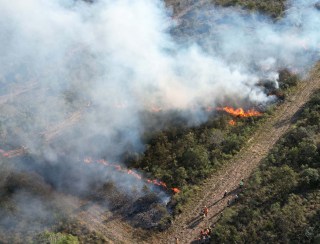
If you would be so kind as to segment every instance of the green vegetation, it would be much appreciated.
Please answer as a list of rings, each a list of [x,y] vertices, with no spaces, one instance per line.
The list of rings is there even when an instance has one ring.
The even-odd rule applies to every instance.
[[[281,17],[285,10],[287,1],[285,0],[270,0],[268,1],[264,0],[211,0],[210,3],[225,7],[237,6],[252,11],[258,11],[262,13],[267,14],[272,17],[275,18]],[[173,8],[174,13],[178,14],[187,8],[196,4],[194,0],[183,0],[185,1],[177,0],[165,0],[166,4],[172,8]]]
[[[258,117],[238,120],[239,125],[235,127],[227,125],[232,116],[223,115],[213,118],[203,126],[191,128],[183,128],[173,127],[161,132],[156,133],[148,143],[146,152],[131,162],[131,166],[138,167],[173,186],[184,187],[182,186],[198,184],[211,173],[213,169],[219,166],[219,162],[228,159],[238,151],[252,132],[256,124],[255,122],[261,118]]]
[[[63,222],[61,222],[54,228],[53,229],[54,233],[64,233],[65,236],[69,236],[69,241],[71,237],[72,239],[70,240],[79,241],[79,243],[110,243],[110,236],[105,236],[100,233],[97,231],[93,230],[89,230],[87,226],[82,221],[70,218]],[[43,233],[39,235],[40,238],[43,234]]]
[[[242,148],[267,114],[262,117],[240,118],[234,118],[222,111],[214,111],[207,122],[200,126],[188,127],[183,119],[170,114],[170,121],[163,131],[149,132],[144,135],[146,149],[144,153],[139,155],[135,154],[127,156],[127,162],[130,167],[138,168],[149,174],[151,178],[157,178],[166,182],[168,186],[182,188],[182,192],[172,198],[171,205],[175,213],[179,213],[186,202],[197,190],[204,179],[219,168]],[[102,242],[107,240],[101,234],[90,231],[84,224],[76,220],[66,219],[64,214],[65,208],[52,194],[52,188],[39,174],[19,169],[20,161],[3,158],[0,164],[0,220],[0,242],[20,243],[24,241],[32,243],[34,237],[60,241],[76,241],[71,236],[76,236],[80,243]],[[146,225],[146,220],[153,222],[156,230],[164,230],[170,226],[171,218],[166,209],[162,207],[160,203],[150,201],[149,205],[129,221],[135,226],[142,222]],[[107,198],[111,204],[112,194],[108,187],[102,186],[101,201]],[[288,72],[287,78],[279,81],[281,86],[289,81],[289,86],[294,85]],[[98,202],[99,191],[93,188],[92,199]],[[314,172],[306,171],[306,177],[312,181]],[[228,124],[230,119],[234,119],[238,123],[234,126]],[[121,205],[121,201],[117,201],[114,207],[122,214],[121,209],[115,207]],[[131,211],[137,213],[134,203]],[[271,89],[264,84],[267,90]],[[287,89],[286,85],[281,89]],[[46,230],[51,231],[42,234]],[[26,161],[31,160],[26,157]],[[318,118],[313,117],[314,121]]]
[[[320,91],[318,91],[303,110],[293,129],[289,132],[279,141],[266,158],[261,166],[250,178],[245,190],[240,195],[239,201],[234,206],[227,210],[225,216],[217,225],[214,232],[213,243],[319,243],[320,239],[320,125]]]
[[[34,242],[34,243],[38,243],[59,244],[77,244],[79,243],[78,238],[74,236],[69,234],[57,233],[47,232],[43,232],[45,233],[40,234]]]
[[[254,11],[260,11],[260,12],[268,14],[274,18],[279,17],[282,15],[285,9],[286,0],[271,0],[267,1],[255,0],[215,0],[212,2],[225,7],[233,6],[237,6]]]
[[[243,148],[250,137],[256,130],[263,120],[269,116],[273,108],[271,107],[262,116],[243,118],[235,118],[223,112],[216,111],[207,122],[200,126],[188,127],[181,123],[168,125],[165,130],[152,133],[145,135],[145,141],[146,151],[142,154],[138,155],[128,156],[127,165],[134,168],[139,168],[146,172],[150,173],[152,176],[165,182],[171,187],[177,187],[182,188],[182,192],[172,198],[172,203],[177,213],[190,196],[198,189],[198,185],[211,174],[220,168],[222,165]],[[297,75],[291,73],[287,70],[280,70],[279,83],[280,88],[276,89],[266,82],[262,83],[268,93],[277,95],[281,99],[285,99],[285,95],[290,89],[296,85],[299,79]],[[231,119],[237,121],[235,126],[228,124]]]

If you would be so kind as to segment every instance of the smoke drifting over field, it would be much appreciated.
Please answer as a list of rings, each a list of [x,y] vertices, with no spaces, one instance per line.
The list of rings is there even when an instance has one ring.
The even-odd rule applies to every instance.
[[[70,90],[72,98],[82,99],[96,107],[99,112],[89,115],[81,132],[82,136],[97,135],[104,137],[105,147],[113,147],[114,138],[122,138],[116,147],[122,152],[121,143],[136,143],[142,130],[138,112],[155,107],[166,109],[183,109],[192,108],[196,111],[205,106],[211,106],[227,97],[249,100],[253,102],[264,103],[273,98],[266,96],[261,88],[255,85],[261,79],[271,79],[276,81],[278,69],[282,67],[296,68],[307,67],[318,57],[319,41],[320,36],[317,30],[320,21],[319,12],[314,6],[314,1],[297,1],[291,2],[284,18],[275,23],[266,17],[255,14],[250,14],[235,8],[226,9],[209,6],[192,11],[182,18],[179,26],[179,20],[174,21],[161,1],[97,1],[91,5],[78,1],[1,1],[0,43],[2,84],[7,85],[14,81],[25,83],[34,80],[40,84],[41,90],[36,94],[30,93],[31,102],[27,99],[23,102],[24,106],[31,107],[34,119],[29,126],[35,132],[43,131],[55,122],[61,121],[70,110],[66,101],[66,92]],[[188,42],[176,41],[169,32],[187,32]],[[20,143],[32,148],[38,148],[33,139],[22,134]],[[34,100],[42,98],[41,104],[33,104]],[[79,139],[79,148],[84,147]],[[184,20],[190,25],[185,28]],[[198,27],[197,22],[205,23]]]
[[[156,107],[167,109],[181,109],[192,108],[199,111],[202,106],[211,106],[227,97],[249,100],[253,102],[262,103],[270,100],[256,84],[258,80],[267,78],[275,81],[279,67],[289,67],[293,69],[307,66],[318,57],[319,41],[320,36],[316,29],[320,21],[319,12],[313,5],[315,1],[297,1],[291,2],[284,18],[275,23],[266,17],[256,14],[250,14],[235,8],[226,9],[209,6],[192,11],[182,18],[180,25],[178,20],[174,21],[161,1],[97,1],[91,5],[76,1],[1,1],[0,43],[2,84],[8,85],[13,82],[26,83],[32,81],[38,82],[42,89],[36,94],[30,93],[29,98],[47,99],[37,106],[27,99],[21,102],[27,107],[31,107],[34,118],[30,126],[33,131],[44,131],[53,122],[61,121],[69,111],[65,98],[59,95],[71,90],[74,97],[85,100],[99,108],[99,112],[90,117],[82,131],[84,135],[98,134],[110,139],[108,146],[113,145],[113,139],[121,134],[123,141],[135,142],[142,130],[139,119],[139,111]],[[188,33],[181,38],[187,37],[188,42],[177,42],[169,32]],[[20,141],[33,149],[34,138],[22,135]],[[184,26],[186,20],[189,26]]]
[[[219,57],[230,67],[256,75],[259,78],[274,79],[277,75],[277,69],[285,67],[301,71],[306,68],[311,66],[319,57],[319,35],[317,28],[319,21],[319,10],[315,7],[317,1],[288,1],[288,8],[284,13],[283,18],[276,20],[267,17],[256,13],[252,13],[236,8],[222,8],[205,5],[188,12],[181,21],[180,28],[173,32],[182,38],[186,37],[186,41],[190,43],[190,35],[193,36],[192,41],[195,41],[214,57]]]
[[[319,58],[320,38],[320,11],[313,6],[316,1],[291,1],[282,20],[275,21],[261,15],[249,13],[237,8],[222,8],[206,5],[202,8],[198,8],[175,20],[162,1],[136,0],[108,0],[85,3],[81,1],[23,0],[10,1],[0,0],[0,80],[2,87],[1,96],[22,89],[23,93],[0,100],[3,117],[1,127],[4,144],[15,146],[24,145],[32,153],[62,168],[57,174],[52,173],[52,169],[44,167],[44,175],[59,183],[69,178],[62,173],[66,163],[60,159],[61,153],[76,161],[67,168],[76,169],[73,181],[78,183],[80,190],[87,187],[91,178],[95,178],[97,171],[82,172],[79,168],[79,162],[87,155],[99,157],[105,156],[115,161],[126,150],[144,150],[139,139],[144,130],[140,117],[141,111],[157,108],[185,110],[193,108],[189,119],[194,123],[205,121],[204,107],[213,106],[227,98],[255,103],[266,103],[273,99],[265,94],[262,88],[256,85],[259,80],[270,79],[276,84],[278,68],[288,67],[295,71],[305,71]],[[62,137],[57,143],[50,142],[58,135]]]
[[[126,200],[134,202],[143,194],[144,181],[138,181],[133,177],[96,164],[87,165],[82,161],[88,156],[96,159],[103,157],[111,161],[118,161],[121,154],[126,151],[143,151],[143,146],[139,139],[145,129],[141,117],[142,111],[152,111],[172,109],[183,110],[187,120],[192,124],[204,122],[207,116],[203,108],[208,106],[212,107],[230,97],[234,101],[245,101],[260,104],[274,99],[266,95],[261,87],[256,85],[258,81],[268,79],[276,84],[278,68],[288,67],[295,71],[306,71],[319,57],[320,34],[317,29],[320,23],[320,11],[314,7],[315,1],[292,1],[282,20],[275,21],[258,14],[251,14],[236,8],[222,8],[206,5],[194,9],[178,19],[172,18],[171,13],[161,1],[138,0],[98,1],[89,4],[81,1],[24,0],[8,1],[0,0],[0,73],[1,149],[7,150],[25,146],[33,158],[17,160],[17,164],[10,165],[10,170],[4,171],[5,164],[1,164],[2,172],[18,172],[14,184],[8,174],[1,178],[0,187],[17,186],[22,178],[19,172],[29,169],[40,174],[46,182],[57,189],[87,195],[109,180],[117,183],[116,191],[127,191]],[[22,214],[11,222],[5,210],[1,211],[0,226],[0,235],[11,229],[17,230],[20,216],[27,223],[36,218],[54,222],[48,203],[39,196],[42,183],[24,186],[29,180],[22,180],[24,188],[12,193],[12,201]],[[108,207],[121,207],[122,202],[109,200]],[[25,149],[10,150],[10,156],[20,155]],[[40,226],[29,225],[26,231],[41,230]],[[34,215],[33,205],[41,210],[38,215]],[[165,194],[159,193],[160,198],[165,199]]]

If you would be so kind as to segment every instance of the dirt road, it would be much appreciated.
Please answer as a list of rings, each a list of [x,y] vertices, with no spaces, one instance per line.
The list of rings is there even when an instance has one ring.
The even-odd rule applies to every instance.
[[[231,192],[238,187],[240,180],[249,177],[252,172],[259,164],[273,146],[288,130],[296,118],[299,111],[305,104],[315,90],[320,89],[320,71],[312,73],[310,78],[299,84],[295,93],[288,97],[284,103],[277,107],[273,116],[270,116],[258,129],[254,136],[250,138],[247,145],[230,161],[217,173],[213,175],[202,184],[201,189],[184,209],[183,213],[176,218],[171,228],[165,232],[146,237],[145,231],[135,229],[122,220],[120,216],[113,216],[110,212],[98,205],[93,203],[85,207],[75,204],[74,209],[78,209],[72,215],[75,217],[91,230],[99,233],[107,239],[111,243],[175,243],[175,237],[179,237],[179,243],[191,243],[197,239],[201,229],[219,220],[221,213],[227,206],[227,201],[234,196],[230,195],[223,199],[224,190]],[[208,217],[203,220],[197,217],[205,204],[209,209]]]
[[[180,243],[190,243],[197,239],[201,229],[205,228],[210,224],[218,221],[221,212],[227,207],[227,202],[232,196],[222,198],[225,190],[229,192],[237,188],[240,180],[248,177],[276,142],[288,130],[295,119],[298,112],[310,98],[311,94],[317,89],[320,89],[320,71],[318,66],[318,70],[311,73],[309,78],[299,84],[295,93],[288,97],[275,111],[274,115],[269,117],[249,140],[248,145],[244,148],[216,174],[206,180],[199,191],[185,208],[182,214],[176,218],[172,226],[168,231],[147,238],[137,239],[145,235],[143,231],[137,230],[130,226],[119,217],[114,216],[104,208],[95,204],[90,205],[86,208],[82,208],[82,204],[74,204],[75,211],[72,215],[93,231],[99,232],[103,236],[112,243],[175,243],[175,237],[179,237]],[[56,126],[45,135],[47,140],[49,140],[56,136],[61,129],[71,126],[81,118],[81,112],[76,112],[70,116],[67,120]],[[19,149],[0,153],[6,153],[4,157],[14,157],[26,153],[26,148],[19,148]],[[208,206],[209,210],[208,217],[204,220],[197,218],[204,205]]]
[[[200,191],[191,199],[189,204],[185,207],[183,213],[176,218],[171,228],[167,231],[141,240],[141,237],[146,236],[144,231],[135,229],[122,220],[120,216],[114,216],[107,209],[95,204],[73,199],[72,201],[67,196],[65,205],[69,205],[73,212],[71,215],[77,219],[90,230],[100,233],[103,236],[111,243],[175,243],[175,237],[179,237],[180,243],[190,243],[197,239],[200,230],[217,221],[232,195],[223,199],[223,194],[226,189],[229,192],[238,187],[239,181],[243,178],[247,178],[258,165],[272,147],[289,128],[294,121],[298,112],[310,98],[310,97],[315,90],[320,88],[320,63],[317,68],[311,73],[309,78],[299,84],[295,92],[285,100],[286,101],[276,108],[274,115],[269,117],[249,140],[247,145],[229,162],[216,174],[212,175],[202,186]],[[76,113],[68,119],[67,128],[79,120],[80,114]],[[209,209],[208,217],[203,220],[198,217],[205,204]],[[10,151],[10,155],[15,156],[26,150],[21,149]],[[59,125],[50,132],[60,131],[64,126]],[[47,133],[48,138],[57,134],[55,133]]]
[[[185,208],[183,213],[175,219],[173,226],[169,231],[158,235],[153,238],[152,243],[175,243],[175,237],[179,237],[180,243],[190,243],[197,239],[201,229],[208,227],[208,224],[218,221],[221,212],[226,208],[228,199],[234,196],[223,198],[224,190],[230,192],[237,188],[239,183],[242,178],[247,178],[258,165],[262,159],[266,156],[268,152],[278,140],[279,138],[283,136],[295,119],[298,112],[305,104],[315,90],[320,89],[320,72],[313,72],[307,80],[299,84],[296,93],[292,95],[282,104],[276,109],[275,114],[271,117],[260,127],[252,138],[248,141],[248,145],[244,148],[218,173],[214,175],[203,184],[200,191],[190,202]],[[209,209],[208,217],[203,220],[197,218],[205,204]]]
[[[10,91],[8,94],[0,96],[0,106],[6,103],[11,100],[15,99],[18,96],[25,93],[33,90],[39,86],[39,84],[35,81],[31,81],[23,85],[19,85],[21,86],[14,85],[10,87]]]
[[[114,216],[104,208],[95,204],[89,204],[83,208],[83,201],[71,201],[74,209],[72,216],[76,218],[91,230],[97,232],[106,237],[109,243],[175,243],[175,237],[179,237],[180,243],[190,243],[197,239],[201,229],[206,227],[210,224],[218,221],[221,212],[227,207],[227,202],[232,196],[223,198],[223,194],[226,189],[229,192],[237,188],[240,180],[248,177],[276,142],[288,130],[295,119],[298,112],[310,98],[312,94],[316,89],[320,89],[320,74],[319,70],[311,73],[310,77],[298,85],[296,92],[287,98],[275,111],[274,115],[269,117],[249,140],[248,145],[244,148],[216,174],[212,175],[209,179],[204,182],[201,189],[184,209],[183,213],[176,218],[172,226],[168,231],[146,238],[144,232],[140,230],[136,230],[118,216]],[[208,206],[209,210],[208,217],[204,220],[197,218],[204,205]],[[23,147],[6,153],[11,157],[17,156],[26,151]],[[76,113],[69,118],[68,127],[79,119],[79,113]],[[61,129],[60,125],[52,131],[55,132],[57,128]]]

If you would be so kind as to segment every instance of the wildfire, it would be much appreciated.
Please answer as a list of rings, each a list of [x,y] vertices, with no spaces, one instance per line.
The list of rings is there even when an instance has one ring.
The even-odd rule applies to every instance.
[[[239,117],[245,117],[260,116],[263,114],[253,109],[250,109],[246,111],[242,108],[239,108],[235,109],[231,107],[224,107],[222,108],[217,108],[217,110],[222,111],[224,111],[232,115],[232,116]]]
[[[168,189],[172,190],[174,193],[178,193],[181,191],[177,188],[168,188],[168,187],[165,182],[155,179],[145,179],[139,174],[130,169],[128,169],[124,168],[117,164],[111,163],[105,160],[101,159],[97,160],[93,160],[93,159],[88,157],[84,159],[84,163],[89,164],[96,163],[101,164],[108,167],[111,167],[120,172],[122,172],[131,175],[137,179],[145,181],[147,183],[155,185]],[[20,156],[24,155],[27,151],[27,147],[21,147],[21,148],[13,150],[7,151],[0,149],[0,154],[4,157],[11,158]]]
[[[171,188],[171,190],[175,193],[179,193],[181,191],[177,188]]]
[[[111,167],[120,172],[126,173],[130,175],[131,175],[137,179],[145,181],[146,183],[155,185],[163,187],[163,188],[172,190],[174,193],[178,193],[181,191],[177,188],[168,188],[166,184],[166,183],[156,179],[144,179],[142,176],[130,169],[128,169],[124,168],[117,164],[111,163],[105,160],[101,159],[97,160],[93,160],[92,158],[85,158],[84,161],[86,164],[90,164],[95,163],[101,164],[105,166]]]
[[[0,152],[3,157],[9,157],[9,153],[1,149],[0,148]]]
[[[236,121],[232,120],[231,119],[228,123],[229,125],[234,126],[236,125]]]
[[[11,158],[23,155],[23,153],[24,155],[27,149],[26,147],[22,147],[17,149],[6,151],[5,151],[2,149],[0,149],[0,154],[4,157]]]

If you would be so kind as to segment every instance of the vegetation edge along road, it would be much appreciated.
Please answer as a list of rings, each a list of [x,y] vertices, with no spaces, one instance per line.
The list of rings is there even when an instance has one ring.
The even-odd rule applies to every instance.
[[[230,197],[222,199],[225,189],[229,192],[237,188],[239,183],[242,178],[247,178],[258,165],[272,147],[288,130],[295,119],[300,109],[309,101],[310,97],[316,90],[320,88],[320,76],[319,67],[317,67],[308,78],[298,84],[294,93],[290,94],[284,102],[276,108],[273,115],[265,121],[250,139],[247,146],[245,147],[236,155],[220,170],[203,183],[199,191],[189,202],[184,208],[183,213],[176,218],[171,228],[166,232],[156,235],[151,239],[152,243],[174,243],[176,236],[180,241],[180,243],[190,243],[197,237],[201,229],[205,228],[210,223],[218,221],[221,213],[226,206]],[[205,204],[209,209],[209,213],[207,218],[197,223],[197,218]]]

